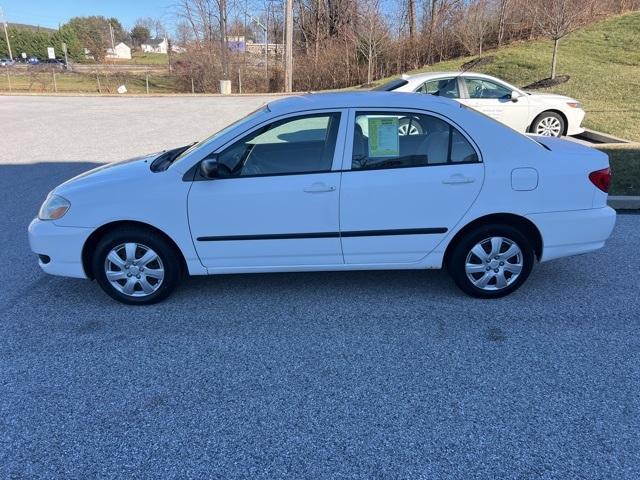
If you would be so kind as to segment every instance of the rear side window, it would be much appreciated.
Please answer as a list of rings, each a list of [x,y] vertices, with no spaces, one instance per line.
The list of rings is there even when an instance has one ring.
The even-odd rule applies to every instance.
[[[453,77],[427,81],[420,86],[416,92],[421,93],[428,94],[450,98],[460,98],[458,86],[458,78]]]
[[[412,167],[478,162],[479,158],[475,150],[466,138],[454,127],[444,120],[427,114],[379,112],[358,112],[355,119],[352,159],[352,170]]]
[[[219,171],[218,175],[222,178],[326,172],[331,170],[340,120],[340,113],[315,114],[288,118],[271,124],[253,132],[226,149],[217,156]]]

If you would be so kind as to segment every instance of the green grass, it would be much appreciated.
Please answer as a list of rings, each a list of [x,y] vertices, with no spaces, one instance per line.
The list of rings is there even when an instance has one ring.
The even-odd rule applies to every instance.
[[[33,93],[54,93],[54,85],[52,73],[22,74],[17,74],[12,70],[11,75],[11,88],[12,92]],[[56,74],[57,93],[98,93],[98,82],[95,75],[79,73],[66,72]],[[146,93],[146,83],[144,75],[130,74],[103,74],[99,76],[101,93],[115,93],[118,86],[124,84],[129,93]],[[167,75],[149,75],[149,90],[150,94],[171,93],[176,92],[175,79]],[[9,81],[5,72],[0,72],[0,91],[9,92]]]
[[[575,32],[560,42],[557,74],[571,76],[567,83],[545,90],[551,92],[564,94],[579,99],[584,105],[587,115],[583,124],[588,128],[612,134],[619,137],[640,141],[640,11],[598,22]],[[499,77],[517,86],[524,86],[538,80],[549,77],[552,51],[552,41],[537,40],[528,42],[521,42],[484,54],[495,56],[494,62],[473,70]],[[468,57],[435,64],[409,73],[433,71],[458,71],[463,64],[473,57]]]
[[[168,65],[168,54],[152,53],[145,53],[138,51],[133,51],[131,60],[118,63],[132,64],[147,65]]]
[[[640,196],[640,144],[630,144],[624,145],[620,145],[603,147],[601,150],[609,155],[610,163],[613,173],[613,179],[611,188],[609,193],[612,195],[631,195]]]

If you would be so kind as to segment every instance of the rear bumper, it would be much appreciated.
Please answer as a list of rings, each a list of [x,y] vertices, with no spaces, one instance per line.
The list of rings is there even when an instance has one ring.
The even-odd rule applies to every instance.
[[[546,261],[558,258],[586,253],[602,248],[611,234],[615,224],[616,216],[615,210],[609,207],[602,208],[573,211],[532,214],[527,216],[538,228],[541,233],[543,241],[543,251],[541,261]]]
[[[82,249],[92,230],[91,228],[69,227],[56,226],[53,221],[42,221],[36,218],[30,224],[28,229],[30,246],[32,251],[39,256],[39,265],[44,272],[54,275],[81,278],[87,278],[82,263]]]

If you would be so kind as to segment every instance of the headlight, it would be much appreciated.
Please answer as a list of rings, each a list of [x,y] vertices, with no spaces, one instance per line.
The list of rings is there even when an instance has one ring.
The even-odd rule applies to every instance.
[[[38,213],[38,218],[41,220],[57,220],[65,215],[71,206],[69,201],[62,197],[50,194],[42,205]]]
[[[581,103],[577,102],[567,102],[567,104],[569,107],[576,108],[580,108],[581,110],[582,106]]]

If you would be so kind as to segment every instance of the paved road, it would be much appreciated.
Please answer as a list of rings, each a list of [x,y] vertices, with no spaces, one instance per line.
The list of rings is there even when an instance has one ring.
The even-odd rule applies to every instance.
[[[0,478],[232,478],[591,479],[640,479],[640,271],[636,253],[640,250],[640,215],[621,215],[613,237],[604,251],[537,266],[525,287],[508,298],[487,302],[462,296],[443,272],[374,272],[248,275],[190,279],[168,302],[149,308],[131,308],[112,302],[92,282],[44,276],[28,250],[25,228],[47,191],[59,182],[93,165],[79,160],[93,147],[97,159],[111,158],[112,139],[89,147],[81,136],[69,143],[57,125],[49,136],[33,102],[40,102],[49,116],[58,108],[63,123],[75,118],[83,133],[103,125],[117,126],[124,99],[72,100],[73,113],[57,99],[0,99],[0,119],[19,145],[0,157],[0,190],[3,218],[0,234],[0,435]],[[163,111],[163,98],[132,103],[140,112],[113,133],[130,139],[128,128],[140,128],[144,112]],[[180,132],[191,114],[174,110],[169,115]],[[193,128],[210,120],[205,109]],[[148,121],[159,129],[162,122],[153,118]],[[167,143],[184,140],[176,134]],[[7,111],[15,121],[5,124]]]

